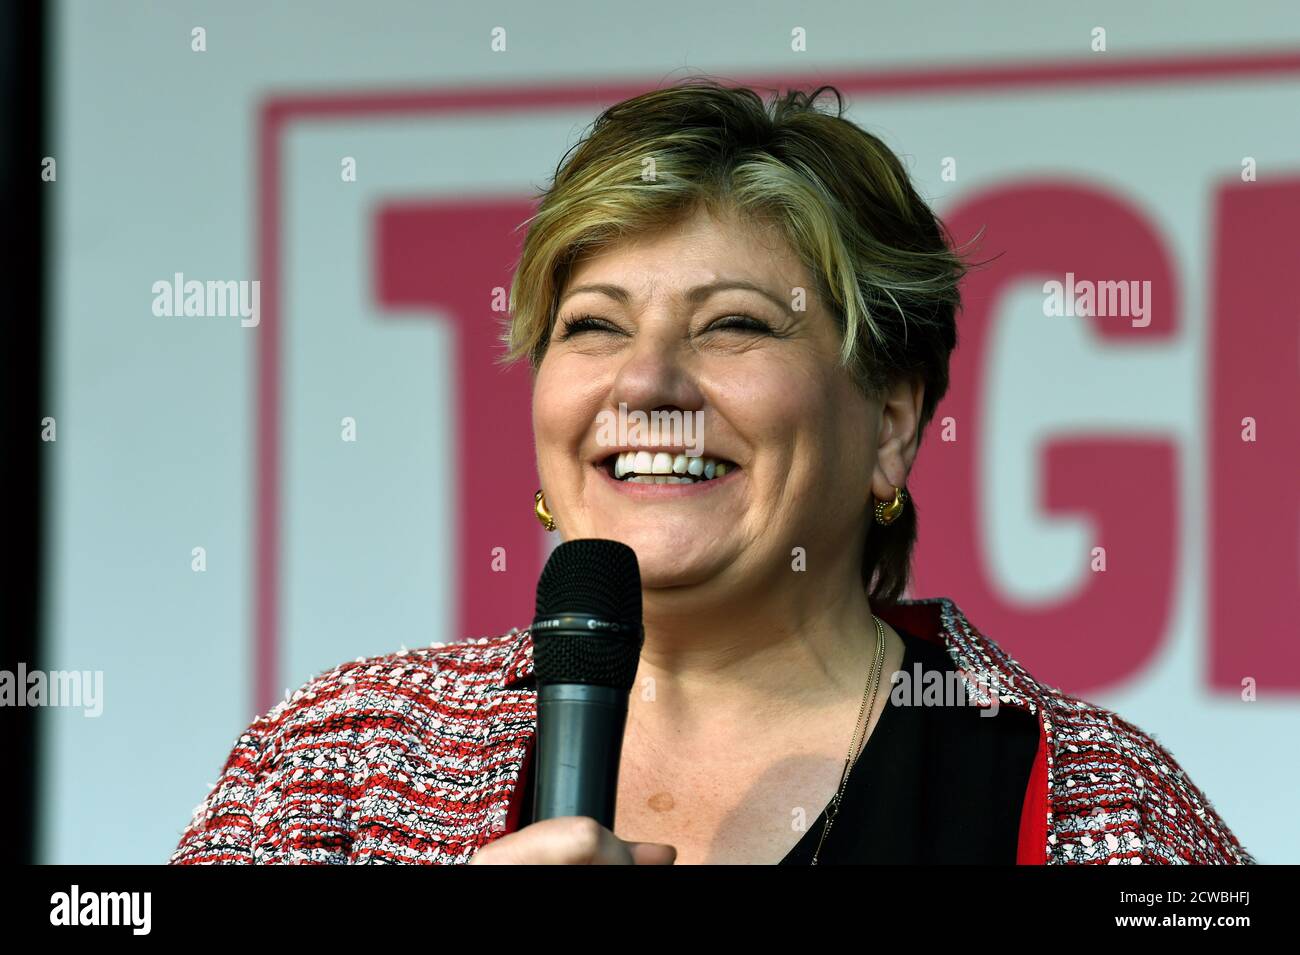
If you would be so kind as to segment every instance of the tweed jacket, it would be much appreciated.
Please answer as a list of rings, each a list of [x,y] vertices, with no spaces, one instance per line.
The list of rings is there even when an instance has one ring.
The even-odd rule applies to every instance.
[[[517,828],[522,802],[521,772],[532,756],[537,722],[530,632],[517,627],[504,634],[356,659],[315,677],[251,724],[239,738],[206,798],[197,806],[169,864],[450,864],[467,862],[481,846]],[[901,629],[941,644],[956,663],[971,702],[1022,707],[1038,718],[1041,738],[1022,806],[1017,856],[1021,864],[1210,864],[1255,862],[1169,752],[1156,740],[1114,713],[1040,683],[988,637],[978,632],[949,598],[925,598],[876,608],[877,615]]]

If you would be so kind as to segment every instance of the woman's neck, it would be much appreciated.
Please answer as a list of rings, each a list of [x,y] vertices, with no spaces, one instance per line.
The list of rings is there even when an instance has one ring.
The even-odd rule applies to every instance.
[[[841,708],[847,698],[861,699],[876,651],[876,634],[869,601],[859,587],[845,586],[820,595],[804,587],[794,593],[771,590],[761,599],[710,604],[706,611],[678,588],[666,593],[647,591],[644,601],[645,642],[630,705],[630,715],[657,735],[702,736],[785,725],[791,719]],[[901,639],[885,624],[887,643],[886,663],[901,656]],[[890,672],[882,667],[881,682],[886,684]]]

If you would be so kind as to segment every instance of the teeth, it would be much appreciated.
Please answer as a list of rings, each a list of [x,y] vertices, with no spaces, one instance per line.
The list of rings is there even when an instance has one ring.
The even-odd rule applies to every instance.
[[[688,477],[681,477],[674,475],[635,475],[626,479],[630,483],[653,484],[690,484],[695,482]]]
[[[705,456],[690,456],[684,453],[673,455],[666,452],[629,451],[617,455],[614,462],[614,475],[617,479],[649,484],[687,484],[724,476],[736,466],[722,460]]]

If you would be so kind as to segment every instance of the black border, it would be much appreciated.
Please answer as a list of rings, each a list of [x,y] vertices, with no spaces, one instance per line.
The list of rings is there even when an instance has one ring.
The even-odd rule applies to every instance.
[[[41,181],[41,159],[50,153],[46,136],[48,7],[40,0],[0,4],[0,128],[6,131],[5,149],[0,150],[0,218],[3,223],[3,288],[8,307],[0,348],[0,433],[3,437],[3,503],[8,518],[2,543],[7,551],[1,668],[15,673],[20,660],[31,670],[40,666],[43,617],[42,594],[45,455],[56,446],[41,442],[41,418],[56,414],[47,397],[45,274],[48,196],[58,183]],[[40,726],[36,708],[3,706],[6,781],[3,788],[9,824],[3,841],[8,862],[24,864],[35,861],[37,820],[37,760]]]

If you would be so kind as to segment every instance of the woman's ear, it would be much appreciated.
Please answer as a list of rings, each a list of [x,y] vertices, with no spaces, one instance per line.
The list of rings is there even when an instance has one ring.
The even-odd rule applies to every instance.
[[[887,388],[881,402],[881,421],[876,452],[876,463],[872,481],[872,489],[876,499],[889,501],[893,498],[893,488],[905,486],[918,449],[920,420],[923,404],[925,383],[920,376],[902,378]]]

